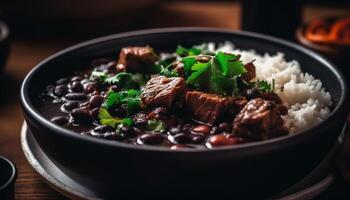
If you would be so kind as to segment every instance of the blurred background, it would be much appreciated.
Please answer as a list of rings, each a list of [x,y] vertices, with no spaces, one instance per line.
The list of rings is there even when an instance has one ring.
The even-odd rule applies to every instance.
[[[19,139],[20,126],[23,121],[18,101],[19,85],[27,73],[39,62],[48,56],[71,45],[96,37],[114,33],[150,28],[185,26],[226,28],[232,30],[245,30],[258,32],[283,38],[295,42],[322,53],[338,65],[345,73],[349,74],[350,64],[348,57],[350,56],[350,0],[219,0],[130,0],[126,1],[118,0],[105,0],[101,1],[91,0],[0,0],[0,129],[3,133],[0,137],[0,153],[14,161],[18,167],[19,173],[16,186],[16,199],[59,199],[63,198],[43,183],[26,162],[20,148]],[[350,180],[350,170],[343,170],[345,179]]]

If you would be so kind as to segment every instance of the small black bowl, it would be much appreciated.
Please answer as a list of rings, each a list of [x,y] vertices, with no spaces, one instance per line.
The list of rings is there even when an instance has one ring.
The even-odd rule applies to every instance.
[[[0,21],[0,76],[4,69],[7,57],[8,57],[9,49],[9,40],[8,38],[9,34],[9,30],[7,25],[2,21]]]
[[[349,106],[347,102],[348,94],[348,88],[343,76],[336,66],[320,55],[298,45],[276,38],[249,32],[235,32],[221,29],[203,28],[166,28],[117,34],[85,42],[62,51],[48,58],[35,67],[26,77],[21,88],[21,102],[25,118],[29,128],[41,148],[48,156],[65,174],[110,197],[117,198],[131,198],[150,196],[155,196],[185,198],[190,196],[198,198],[211,197],[218,199],[225,197],[235,197],[249,199],[267,197],[284,190],[306,175],[317,166],[336,141],[347,118]],[[220,43],[226,41],[232,41],[239,49],[255,49],[259,54],[282,52],[286,55],[286,60],[298,60],[303,70],[322,80],[324,86],[332,95],[333,107],[329,117],[320,124],[310,128],[301,133],[281,137],[270,140],[208,150],[193,149],[174,151],[159,147],[134,145],[84,136],[56,125],[51,122],[38,112],[37,105],[38,96],[45,86],[68,73],[78,70],[82,70],[87,63],[96,58],[116,56],[121,47],[137,45],[150,45],[158,51],[169,51],[175,49],[178,44],[188,46],[210,41]]]
[[[9,200],[14,199],[14,187],[16,176],[16,169],[13,163],[7,159],[1,156],[0,157],[0,199],[4,199]]]

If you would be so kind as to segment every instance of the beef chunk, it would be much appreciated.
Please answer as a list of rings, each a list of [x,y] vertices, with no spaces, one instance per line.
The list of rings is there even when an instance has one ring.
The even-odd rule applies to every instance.
[[[266,100],[261,98],[257,98],[249,101],[235,118],[233,124],[233,129],[235,134],[240,137],[245,138],[257,140],[264,140],[282,135],[288,134],[288,129],[284,125],[284,121],[281,117],[280,107],[283,105],[278,105],[272,101]]]
[[[191,91],[186,93],[185,99],[186,109],[191,115],[193,119],[212,125],[220,119],[224,117],[228,117],[233,116],[234,113],[238,113],[244,106],[248,101],[243,97],[222,97],[216,94],[212,94],[196,91]]]
[[[184,92],[186,87],[184,78],[180,77],[171,77],[171,78],[159,75],[156,75],[151,78],[147,83],[145,88],[141,94],[141,99],[143,103],[144,106],[149,107],[158,106],[171,107],[172,104],[177,98],[179,96]]]
[[[170,67],[170,69],[171,69],[177,72],[180,77],[185,77],[184,63],[181,61],[177,61],[173,63],[172,63]]]
[[[247,99],[251,100],[252,99],[259,98],[259,97],[264,99],[267,100],[273,101],[277,104],[282,104],[282,100],[281,99],[276,93],[272,92],[262,92],[258,90],[258,89],[254,87],[255,88],[248,89],[244,91],[243,92],[244,96],[248,98]]]
[[[256,72],[255,67],[253,63],[254,62],[251,62],[244,65],[244,66],[247,72],[246,73],[242,75],[242,79],[248,82],[255,78],[256,76]]]
[[[266,100],[273,101],[277,104],[282,104],[282,100],[281,99],[276,93],[270,92],[264,92],[266,93],[262,93],[258,96]]]
[[[122,48],[120,53],[119,56],[118,65],[117,65],[120,69],[123,64],[127,72],[148,72],[151,70],[149,66],[153,66],[153,65],[157,60],[157,56],[152,48],[148,46],[144,47],[128,47]]]

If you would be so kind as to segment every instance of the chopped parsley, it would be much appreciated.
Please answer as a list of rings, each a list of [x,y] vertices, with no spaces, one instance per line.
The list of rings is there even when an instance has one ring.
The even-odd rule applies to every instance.
[[[203,89],[217,94],[226,95],[233,95],[235,96],[240,94],[240,90],[238,86],[237,79],[241,77],[242,74],[246,73],[246,70],[242,62],[237,59],[239,58],[237,55],[219,52],[209,61],[205,63],[195,61],[191,60],[191,62],[187,61],[188,68],[191,65],[191,72],[186,81],[189,84],[197,88]]]
[[[193,48],[193,47],[188,49],[180,45],[177,48],[175,53],[180,56],[183,57],[189,56],[193,56],[201,54],[201,50],[197,48]]]
[[[110,126],[114,128],[116,128],[116,126],[120,124],[124,124],[128,126],[130,126],[134,123],[133,122],[130,118],[125,118],[121,119],[116,117],[111,116],[107,109],[102,107],[103,108],[100,108],[98,116],[99,119],[101,124]]]
[[[262,92],[274,92],[275,88],[275,81],[276,80],[272,79],[272,84],[271,84],[264,80],[258,80],[255,84],[256,86],[255,87]]]
[[[93,71],[92,72],[89,78],[91,81],[104,82],[107,78],[108,76],[106,72],[104,72],[95,70]]]
[[[140,87],[139,83],[136,82],[133,78],[133,74],[125,72],[121,72],[117,74],[116,75],[105,79],[105,82],[109,84],[113,84],[118,86],[119,88],[126,89],[137,89]]]
[[[107,108],[108,109],[114,106],[119,106],[123,104],[125,104],[127,109],[127,116],[129,116],[134,113],[138,111],[141,107],[140,91],[131,89],[131,90],[116,92],[110,91],[104,103],[103,102],[103,107]]]
[[[148,120],[147,123],[146,129],[149,131],[160,132],[164,132],[166,127],[164,123],[165,122],[159,121],[161,120],[152,119],[150,120]]]

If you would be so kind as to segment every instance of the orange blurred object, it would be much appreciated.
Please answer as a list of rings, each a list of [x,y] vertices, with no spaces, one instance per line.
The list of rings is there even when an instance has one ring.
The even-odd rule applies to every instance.
[[[306,39],[311,40],[309,41],[320,43],[324,43],[340,45],[350,45],[350,17],[346,17],[348,18],[344,18],[336,20],[332,23],[324,19],[315,19],[309,22],[307,26],[305,31],[305,35]]]

